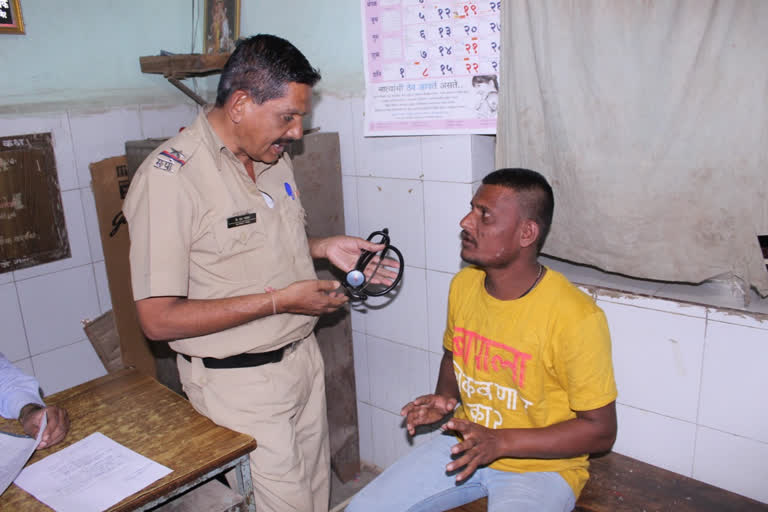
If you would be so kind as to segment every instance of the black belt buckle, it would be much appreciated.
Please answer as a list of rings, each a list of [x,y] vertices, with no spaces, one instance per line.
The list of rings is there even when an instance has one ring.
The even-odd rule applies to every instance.
[[[290,347],[294,344],[289,344],[273,351],[258,353],[247,353],[239,354],[220,359],[209,357],[201,358],[203,363],[204,367],[211,369],[227,369],[255,367],[267,364],[281,362],[286,348]],[[181,354],[184,359],[191,363],[191,357],[185,354]]]

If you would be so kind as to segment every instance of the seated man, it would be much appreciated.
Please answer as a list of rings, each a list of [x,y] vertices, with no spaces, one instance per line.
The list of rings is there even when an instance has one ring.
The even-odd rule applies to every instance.
[[[571,511],[588,477],[588,454],[610,450],[616,436],[615,387],[608,328],[604,314],[589,296],[581,292],[559,273],[542,266],[537,259],[551,224],[554,204],[552,189],[542,175],[526,169],[501,169],[486,176],[471,203],[471,211],[461,220],[462,259],[471,264],[455,275],[450,289],[447,327],[443,339],[445,349],[435,393],[417,398],[402,409],[409,435],[414,435],[418,426],[436,423],[456,411],[442,428],[455,435],[439,435],[412,450],[363,489],[349,505],[346,512],[405,511],[442,511],[488,496],[488,511]]]
[[[36,379],[23,373],[6,359],[4,355],[0,353],[0,416],[9,419],[18,418],[26,434],[33,437],[37,436],[43,416],[47,414],[47,425],[38,448],[46,448],[64,440],[69,428],[69,421],[67,411],[56,406],[46,407],[40,396],[38,383]]]

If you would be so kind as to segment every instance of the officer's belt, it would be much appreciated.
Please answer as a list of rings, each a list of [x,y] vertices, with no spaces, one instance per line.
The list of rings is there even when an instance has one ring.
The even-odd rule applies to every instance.
[[[211,369],[226,369],[254,367],[281,361],[285,352],[302,340],[298,340],[277,349],[268,352],[256,353],[247,353],[239,354],[220,359],[209,357],[200,358],[205,367]],[[191,362],[192,357],[186,354],[180,354],[186,361]]]

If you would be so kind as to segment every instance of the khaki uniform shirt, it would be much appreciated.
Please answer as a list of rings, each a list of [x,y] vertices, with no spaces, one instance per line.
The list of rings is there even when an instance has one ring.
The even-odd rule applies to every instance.
[[[255,184],[250,178],[241,162],[224,145],[209,124],[205,113],[201,113],[190,126],[155,150],[142,164],[134,177],[123,206],[130,232],[131,243],[130,256],[134,300],[158,296],[179,296],[191,299],[213,299],[265,292],[265,287],[282,288],[298,280],[317,279],[309,251],[304,219],[305,213],[300,201],[289,157],[285,154],[277,163],[269,165],[254,162]],[[169,344],[175,351],[192,356],[221,358],[242,353],[269,351],[309,335],[317,321],[317,317],[294,314],[280,314],[265,317],[218,333],[173,341]]]

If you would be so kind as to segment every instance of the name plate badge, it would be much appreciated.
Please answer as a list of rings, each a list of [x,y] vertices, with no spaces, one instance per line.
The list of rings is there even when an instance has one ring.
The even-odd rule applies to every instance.
[[[231,217],[227,219],[227,227],[232,228],[254,223],[256,222],[256,213],[249,213]]]

